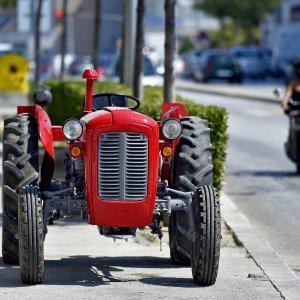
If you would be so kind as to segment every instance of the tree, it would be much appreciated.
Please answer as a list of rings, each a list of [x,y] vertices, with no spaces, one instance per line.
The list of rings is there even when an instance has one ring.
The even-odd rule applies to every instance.
[[[194,7],[205,11],[210,14],[216,17],[220,20],[226,19],[227,17],[232,19],[236,22],[245,26],[257,26],[260,22],[265,14],[275,8],[282,0],[242,0],[244,1],[236,0],[196,0]]]
[[[142,98],[143,90],[142,92],[143,86],[142,86],[143,64],[143,56],[142,52],[144,44],[144,23],[145,5],[144,0],[138,0],[137,13],[137,23],[136,28],[137,30],[136,35],[135,56],[134,72],[133,91],[134,96],[138,98]]]
[[[194,4],[194,8],[202,10],[213,16],[214,16],[220,20],[221,26],[225,23],[226,18],[231,16],[231,13],[233,9],[229,3],[229,2],[233,2],[236,0],[196,0]]]
[[[35,72],[34,81],[36,85],[38,85],[40,81],[39,71],[40,67],[40,25],[42,6],[43,0],[38,0],[35,18],[35,45],[34,49],[35,49],[34,53],[35,57],[35,65],[36,63]]]
[[[101,14],[101,0],[95,0],[95,9],[94,26],[94,30],[93,49],[93,66],[97,71],[99,60],[99,43],[100,39],[99,37],[101,22],[100,18]]]
[[[65,74],[65,56],[66,52],[67,36],[67,14],[68,0],[63,0],[63,6],[62,10],[63,12],[62,23],[62,27],[61,46],[61,63],[60,76],[61,80],[64,76]]]
[[[175,93],[174,82],[175,78],[174,73],[174,65],[173,65],[175,53],[175,43],[176,39],[175,32],[175,10],[176,0],[165,0],[164,9],[165,7],[165,51],[164,70],[165,68],[164,77],[164,102],[171,102],[175,101]]]
[[[4,8],[5,9],[11,8],[16,6],[17,0],[0,0],[0,6]]]
[[[211,15],[217,17],[220,21],[222,29],[223,28],[227,20],[230,20],[233,24],[235,28],[238,27],[242,28],[246,33],[248,35],[249,39],[253,38],[253,29],[259,25],[263,18],[265,14],[273,9],[279,4],[280,4],[281,0],[239,0],[196,0],[194,6],[196,9],[200,9],[206,12]]]

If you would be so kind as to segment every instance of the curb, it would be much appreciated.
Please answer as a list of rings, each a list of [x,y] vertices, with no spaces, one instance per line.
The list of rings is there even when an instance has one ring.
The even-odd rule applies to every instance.
[[[198,92],[216,95],[226,96],[234,98],[241,98],[247,100],[257,101],[262,102],[273,104],[280,104],[280,99],[275,99],[277,98],[269,96],[258,94],[260,93],[248,93],[245,91],[235,90],[234,87],[222,89],[222,87],[215,87],[212,85],[197,84],[189,82],[175,82],[175,86],[177,90],[187,91]]]
[[[227,195],[223,193],[220,198],[221,202],[221,209],[222,217],[226,224],[234,233],[235,237],[250,254],[257,265],[265,274],[268,277],[275,288],[281,295],[285,299],[299,299],[300,291],[300,280],[287,265],[277,254],[272,248],[257,232],[255,228],[241,211],[237,207]]]

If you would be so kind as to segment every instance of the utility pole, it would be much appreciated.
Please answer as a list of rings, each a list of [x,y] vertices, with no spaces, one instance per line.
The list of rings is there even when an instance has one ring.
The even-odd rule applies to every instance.
[[[165,71],[164,76],[164,102],[175,102],[175,88],[174,83],[175,79],[173,61],[174,63],[175,51],[176,40],[175,27],[175,10],[176,0],[165,0],[165,54],[164,67]]]

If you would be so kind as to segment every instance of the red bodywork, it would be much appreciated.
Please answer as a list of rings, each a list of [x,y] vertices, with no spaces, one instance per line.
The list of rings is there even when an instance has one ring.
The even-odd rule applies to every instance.
[[[17,113],[19,114],[26,113],[31,115],[38,120],[38,127],[40,139],[45,150],[50,156],[55,161],[54,150],[53,141],[65,141],[66,139],[62,132],[62,126],[52,126],[51,121],[48,115],[38,104],[34,106],[17,106]]]
[[[86,195],[90,219],[88,220],[92,224],[96,224],[102,226],[132,227],[138,227],[145,226],[151,223],[155,201],[158,178],[159,144],[159,128],[156,122],[151,118],[141,114],[132,111],[126,108],[107,108],[107,110],[103,110],[91,113],[80,119],[85,125],[84,146],[85,177]],[[109,132],[134,132],[145,133],[148,137],[149,152],[148,163],[148,188],[147,197],[142,201],[110,201],[100,198],[98,194],[98,144],[100,133]]]
[[[80,119],[84,127],[83,135],[79,140],[74,142],[82,149],[83,154],[86,198],[90,223],[100,226],[125,227],[141,227],[151,224],[155,202],[159,172],[160,169],[161,180],[170,179],[170,158],[162,157],[162,164],[159,169],[159,152],[163,147],[168,146],[174,151],[179,139],[172,141],[165,138],[161,133],[160,128],[165,120],[169,118],[180,119],[188,115],[183,105],[179,103],[165,103],[163,106],[163,117],[161,122],[156,122],[151,118],[126,108],[108,107],[103,110],[92,112],[92,92],[93,82],[97,77],[97,72],[92,70],[88,70],[84,73],[83,77],[87,79],[86,85],[85,116]],[[98,169],[99,141],[100,135],[106,132],[133,132],[144,133],[148,138],[148,181],[147,194],[145,199],[138,201],[113,201],[104,199],[100,199],[98,183]],[[62,141],[66,140],[62,132],[62,126],[52,126],[49,118],[47,114],[40,106],[36,106],[18,107],[18,114],[25,113],[30,114],[38,119],[39,131],[39,135],[42,143],[46,151],[54,161],[54,154],[53,141]],[[72,142],[70,146],[75,145]]]

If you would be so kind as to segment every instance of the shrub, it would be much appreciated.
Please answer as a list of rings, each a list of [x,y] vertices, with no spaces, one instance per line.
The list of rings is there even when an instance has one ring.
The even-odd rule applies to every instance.
[[[182,102],[191,116],[196,116],[208,120],[211,128],[211,137],[213,148],[214,186],[220,191],[222,187],[222,183],[224,176],[224,166],[226,157],[227,139],[227,112],[224,108],[210,105],[208,106],[197,104],[178,95],[177,96],[176,102]],[[81,118],[83,110],[83,103],[85,96],[85,82],[77,82],[52,80],[45,83],[50,87],[53,97],[53,101],[49,107],[48,112],[53,124],[61,124],[70,117]],[[163,90],[159,87],[145,87],[144,94],[144,98],[138,111],[157,120],[161,120],[161,110],[163,99]],[[123,85],[113,82],[105,81],[105,82],[95,82],[94,93],[100,93],[111,92],[131,94],[131,89]]]

